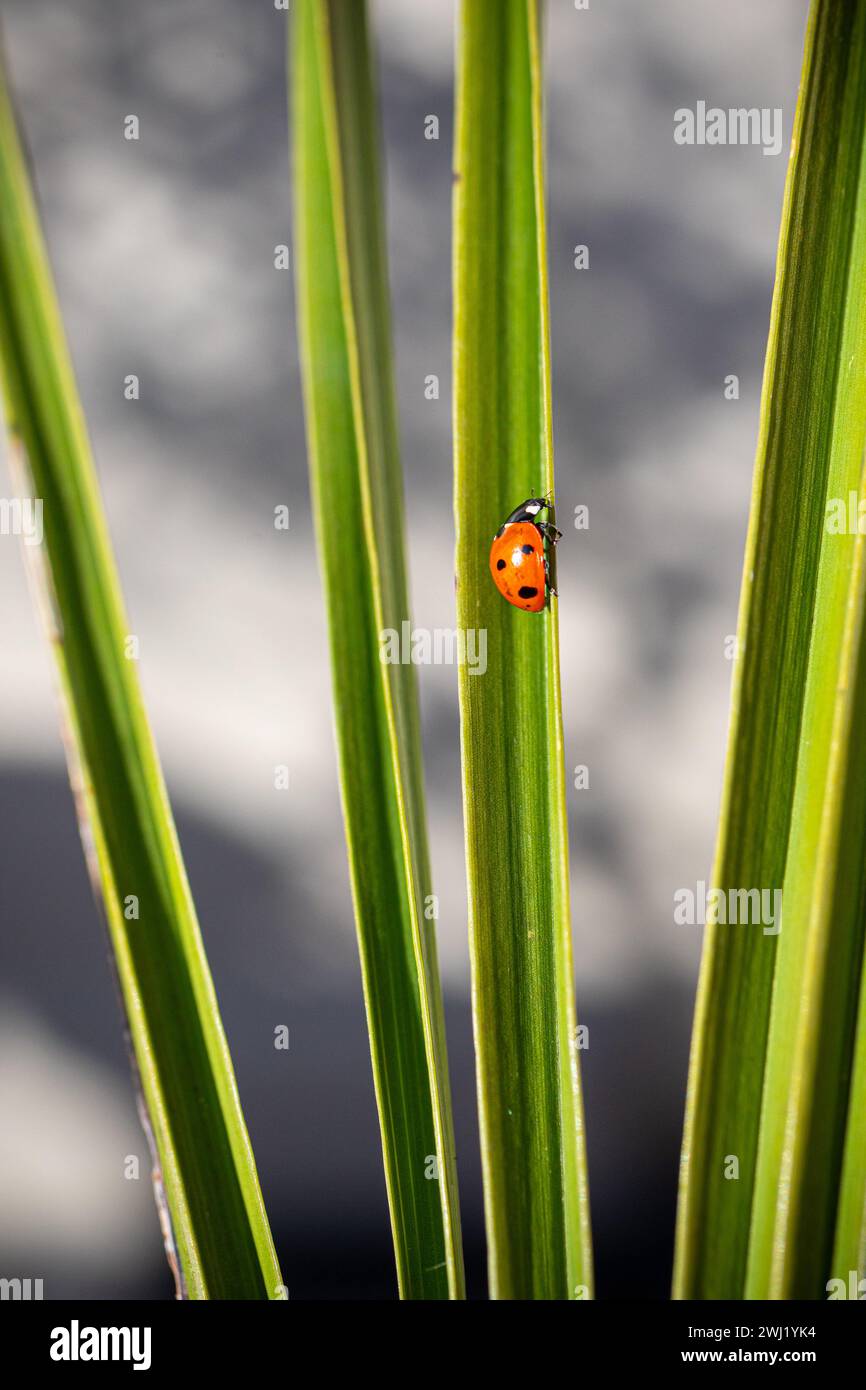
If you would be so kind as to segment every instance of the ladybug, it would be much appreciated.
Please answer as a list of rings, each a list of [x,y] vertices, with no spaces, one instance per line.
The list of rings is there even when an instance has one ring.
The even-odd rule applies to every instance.
[[[551,566],[545,550],[545,540],[551,549],[562,536],[551,521],[537,521],[538,512],[547,509],[549,516],[553,516],[553,503],[545,498],[528,498],[509,516],[494,536],[490,552],[490,570],[496,587],[510,604],[530,612],[540,612],[546,607],[549,593],[556,593],[555,585],[551,581]]]

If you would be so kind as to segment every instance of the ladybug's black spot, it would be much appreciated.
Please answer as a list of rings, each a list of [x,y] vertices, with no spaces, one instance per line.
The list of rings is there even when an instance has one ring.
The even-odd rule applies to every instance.
[[[534,546],[530,544],[523,544],[521,549],[524,554],[532,554],[534,551]]]
[[[535,587],[527,586],[522,586],[518,591],[518,597],[525,599],[531,599],[537,596],[539,590]]]
[[[497,570],[502,570],[506,568],[506,561],[503,559],[499,559],[497,562]]]

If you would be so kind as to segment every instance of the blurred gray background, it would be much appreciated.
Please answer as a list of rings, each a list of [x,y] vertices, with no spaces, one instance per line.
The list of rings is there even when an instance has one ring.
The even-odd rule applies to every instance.
[[[144,690],[162,756],[290,1298],[393,1298],[395,1287],[337,789],[322,601],[311,535],[291,274],[273,269],[274,245],[291,242],[283,54],[285,15],[263,0],[2,0],[4,32],[133,630],[140,636]],[[777,235],[807,0],[592,0],[588,12],[550,0],[547,21],[550,260],[559,519],[587,504],[590,531],[566,530],[559,558],[567,760],[590,767],[590,789],[570,792],[572,888],[580,1017],[591,1030],[584,1071],[600,1296],[666,1297],[669,1278],[680,1125],[701,928],[673,924],[673,891],[707,877],[713,848],[731,671],[724,640],[734,630]],[[45,1279],[45,1297],[171,1297],[100,925],[90,898],[64,769],[51,668],[33,617],[17,540],[0,537],[0,1274]],[[373,0],[387,160],[388,220],[415,623],[453,627],[450,407],[450,192],[454,10],[449,0]],[[468,980],[455,669],[420,670],[433,863],[437,885],[470,1291],[483,1297],[485,1275]],[[684,148],[673,143],[673,111],[696,104],[783,108],[784,153],[773,159],[754,147]],[[273,506],[291,507],[291,533],[273,530]],[[272,789],[276,763],[289,764],[291,791]],[[289,1025],[290,1051],[273,1050],[273,1027]],[[125,115],[140,117],[140,141],[123,139]],[[124,1179],[126,1155],[141,1156],[141,1180]],[[589,245],[590,269],[573,269],[574,245]],[[124,400],[126,374],[140,376],[140,401]],[[424,400],[424,377],[440,376],[440,400]],[[439,142],[423,139],[428,114],[440,119]],[[739,376],[740,399],[725,400],[724,377]]]

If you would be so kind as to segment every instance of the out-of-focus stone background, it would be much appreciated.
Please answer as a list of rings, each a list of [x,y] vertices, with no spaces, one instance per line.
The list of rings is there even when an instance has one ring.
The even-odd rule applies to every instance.
[[[323,610],[310,526],[291,276],[273,269],[273,246],[291,241],[283,54],[285,16],[267,0],[3,0],[5,37],[131,619],[141,641],[143,685],[165,767],[290,1297],[393,1297],[394,1281],[335,774]],[[723,642],[734,629],[777,231],[805,21],[806,0],[593,0],[588,12],[551,0],[547,21],[550,248],[559,517],[588,504],[590,531],[567,531],[559,553],[568,765],[588,764],[591,789],[570,794],[570,825],[579,1009],[591,1032],[584,1068],[600,1295],[667,1295],[681,1114],[700,930],[673,924],[673,892],[706,876],[711,858],[731,673]],[[100,924],[89,896],[65,775],[49,663],[32,614],[17,541],[5,537],[0,554],[0,1275],[44,1278],[46,1297],[170,1297]],[[375,0],[388,175],[388,219],[415,622],[428,627],[453,626],[450,418],[450,187],[454,13],[448,0]],[[484,1295],[484,1258],[469,1005],[455,670],[421,670],[425,746],[471,1292]],[[784,109],[784,154],[770,159],[757,148],[681,148],[673,142],[673,111],[697,103]],[[273,791],[274,764],[291,766],[291,792]],[[276,504],[291,506],[290,535],[273,531]],[[123,1180],[125,1155],[141,1155],[142,1181]],[[290,1052],[274,1052],[274,1024],[290,1026]],[[141,400],[124,400],[125,374],[140,375]],[[140,141],[123,140],[125,115],[140,117]],[[575,244],[590,246],[590,269],[573,270]],[[724,377],[740,376],[740,400],[724,400]],[[427,374],[440,375],[440,400],[424,400]],[[440,117],[440,141],[424,140],[426,115]]]

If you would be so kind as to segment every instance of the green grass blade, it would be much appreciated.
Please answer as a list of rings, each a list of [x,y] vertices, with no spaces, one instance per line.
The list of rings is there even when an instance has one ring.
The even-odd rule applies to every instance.
[[[830,1277],[843,1280],[850,1298],[850,1273],[855,1272],[858,1282],[866,1278],[866,958],[861,964],[860,992],[855,1046],[852,1059],[851,1080],[848,1098],[848,1117],[839,1192],[835,1238]]]
[[[864,540],[846,535],[828,535],[823,546],[804,719],[811,736],[802,743],[784,891],[784,927],[779,944],[770,1028],[746,1292],[752,1298],[824,1298],[830,1270],[842,1158],[849,1109],[848,1098],[863,948],[866,895],[866,782],[862,774],[866,742],[866,630],[864,626]],[[859,363],[859,377],[839,384],[849,399],[866,395],[866,304],[861,264],[857,329],[861,339],[842,360],[852,368]],[[840,443],[839,453],[850,452],[850,464],[859,471],[866,431],[866,399],[849,416],[852,429]],[[862,1206],[853,1227],[859,1237],[863,1218]],[[859,413],[860,444],[856,445],[855,415]]]
[[[784,923],[777,950],[750,1241],[747,1297],[824,1298],[831,1256],[863,943],[866,854],[866,782],[863,777],[866,694],[863,678],[863,543],[847,529],[849,496],[859,494],[866,430],[866,5],[857,5],[852,26],[827,31],[827,80],[844,93],[838,147],[849,152],[848,203],[850,220],[840,231],[839,254],[847,260],[847,282],[839,309],[838,366],[827,451],[827,498],[844,500],[846,531],[823,529],[795,791],[783,893]],[[817,22],[830,24],[842,7],[825,4]]]
[[[280,1298],[284,1294],[230,1060],[158,761],[141,699],[135,662],[124,655],[129,626],[124,613],[86,432],[5,76],[0,74],[0,372],[13,456],[25,495],[43,499],[44,544],[27,549],[59,671],[69,729],[70,768],[91,876],[103,902],[185,1291],[192,1298]],[[138,917],[125,917],[133,910],[130,898],[138,899]]]
[[[454,212],[455,487],[458,626],[487,632],[487,673],[460,670],[464,798],[476,1052],[491,1296],[498,1298],[564,1299],[589,1294],[592,1275],[573,984],[556,598],[542,615],[529,614],[507,605],[490,580],[488,556],[492,536],[507,514],[528,497],[548,494],[553,482],[538,7],[533,0],[463,0],[459,30]]]
[[[852,1006],[846,1002],[846,1021],[818,1036],[810,1010],[833,1008],[828,947],[833,939],[853,965],[859,930],[846,906],[847,924],[826,917],[835,882],[828,863],[842,763],[827,771],[834,730],[851,717],[852,696],[836,692],[854,545],[850,538],[825,536],[825,499],[859,487],[864,438],[864,260],[861,174],[866,134],[866,7],[841,0],[816,0],[810,17],[785,201],[763,392],[759,446],[744,574],[726,775],[712,888],[784,890],[781,937],[765,934],[760,925],[708,926],[695,1023],[683,1156],[674,1294],[687,1298],[735,1298],[790,1286],[769,1271],[774,1259],[799,1262],[782,1227],[814,1202],[812,1234],[827,1226],[833,1167],[823,1162],[840,1144],[838,1108],[829,1132],[807,1162],[808,1135],[837,1105],[819,1087],[846,1089]],[[739,1177],[725,1176],[731,1157],[738,1159]],[[771,1253],[777,1237],[788,1246],[788,1254]],[[836,1067],[822,1082],[815,1065]],[[789,1194],[786,1184],[795,1174],[801,1190]],[[820,1260],[829,1259],[825,1231]],[[839,1004],[851,981],[835,993]]]
[[[463,1278],[453,1136],[434,921],[424,914],[431,892],[422,791],[422,769],[414,666],[380,661],[380,634],[390,629],[400,635],[409,615],[403,544],[402,483],[398,456],[392,374],[388,291],[378,165],[378,134],[365,5],[304,0],[295,7],[292,65],[297,281],[311,481],[327,603],[343,805],[400,1292],[406,1298],[461,1298]]]

